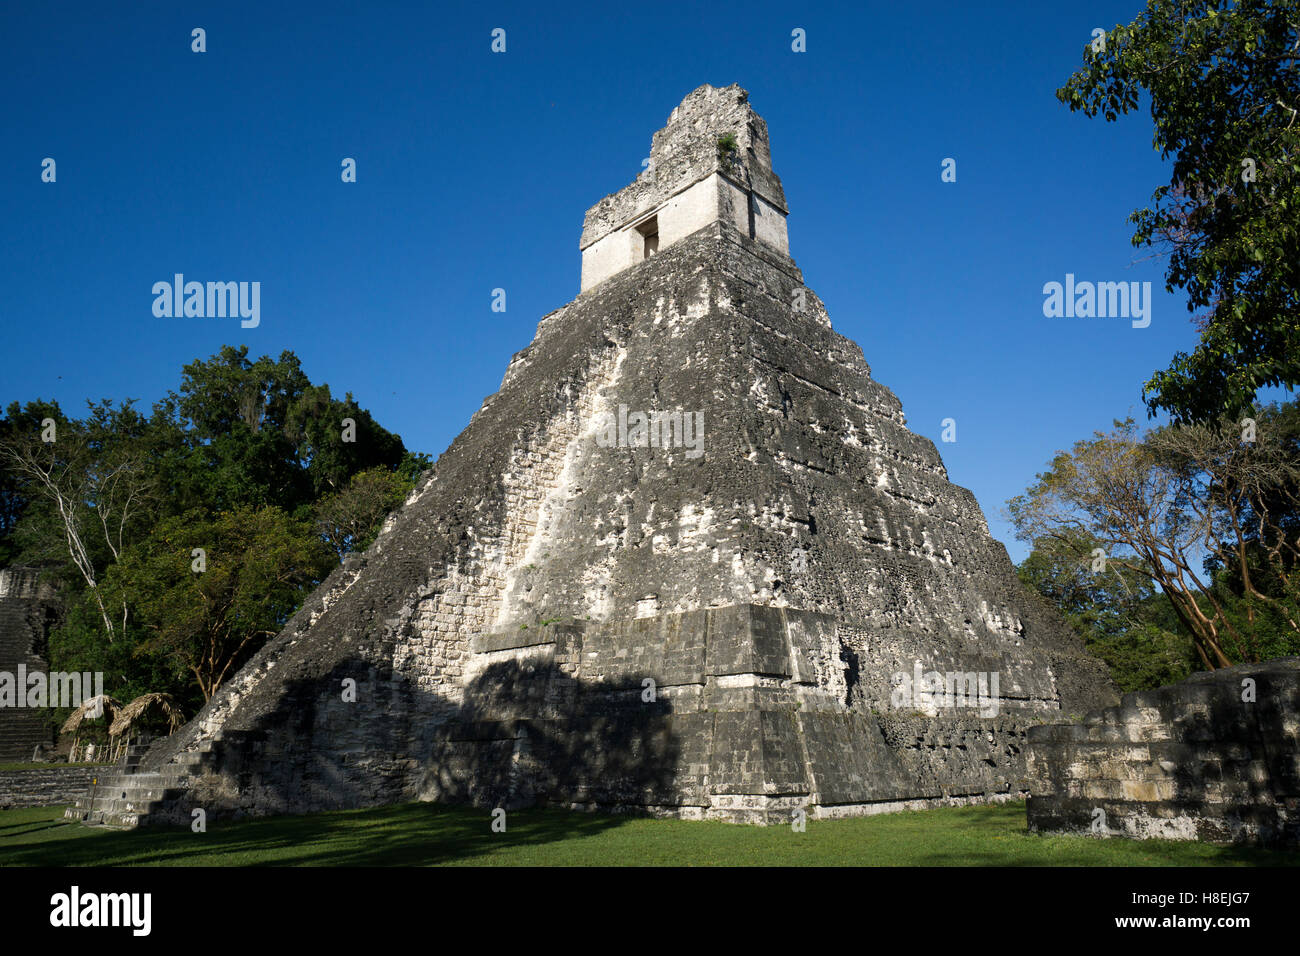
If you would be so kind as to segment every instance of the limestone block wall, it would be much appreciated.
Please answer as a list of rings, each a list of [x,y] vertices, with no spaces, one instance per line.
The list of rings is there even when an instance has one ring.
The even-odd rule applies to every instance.
[[[1089,714],[1082,724],[1041,726],[1028,732],[1028,756],[1031,790],[1027,815],[1031,831],[1241,843],[1300,848],[1300,657],[1198,674],[1179,684],[1124,696],[1120,705]]]
[[[104,768],[90,765],[66,765],[16,771],[0,771],[0,810],[25,807],[56,806],[71,804],[90,787],[93,774],[104,772]]]
[[[619,231],[606,235],[592,245],[582,250],[580,290],[584,292],[644,258],[641,253],[642,235],[630,226]]]
[[[753,202],[752,213],[753,217],[752,228],[754,238],[779,251],[788,253],[789,241],[786,216],[785,212],[756,193],[752,194]]]
[[[458,721],[432,755],[420,792],[425,799],[467,800],[486,805],[620,806],[690,818],[718,818],[741,822],[785,822],[794,808],[886,802],[903,798],[910,785],[868,715],[845,714],[839,706],[843,667],[828,649],[836,647],[835,621],[823,615],[764,607],[740,606],[600,624],[557,625],[480,635],[473,648],[484,660]]]
[[[40,585],[40,573],[38,569],[22,567],[0,568],[0,599],[21,599],[25,600],[48,599],[52,597],[52,592]]]
[[[623,621],[551,625],[481,635],[473,639],[477,678],[446,742],[434,751],[419,792],[425,799],[464,800],[493,805],[630,806],[656,813],[757,823],[786,822],[795,806],[828,817],[957,803],[1021,798],[1028,791],[1024,749],[1026,732],[1043,714],[1020,711],[989,718],[973,713],[878,713],[864,706],[857,696],[845,707],[849,661],[843,656],[845,626],[828,615],[762,606],[734,606]],[[624,741],[615,753],[601,734]]]
[[[504,516],[501,524],[486,523],[474,531],[464,567],[452,566],[442,578],[431,580],[405,627],[393,661],[395,669],[447,708],[459,704],[470,675],[470,637],[493,629],[510,616],[507,598],[532,561],[540,560],[546,541],[540,532],[555,498],[565,496],[564,476],[576,453],[582,431],[593,420],[592,409],[602,388],[617,374],[618,352],[612,349],[596,357],[586,377],[569,385],[570,395],[560,412],[536,433],[523,434],[512,448],[509,466],[503,477]]]
[[[726,225],[743,235],[750,236],[750,205],[748,192],[737,184],[721,176],[715,176],[718,196],[717,205],[717,218]],[[778,250],[788,254],[788,247]]]
[[[963,798],[1000,796],[1013,800],[1027,795],[1029,788],[1025,754],[1027,734],[1034,722],[1017,713],[986,719],[974,715],[931,717],[920,715],[889,714],[878,717],[884,740],[915,782],[911,792],[932,798]]]
[[[651,212],[656,223],[659,252],[714,222],[718,221],[785,254],[789,252],[786,214],[782,209],[721,174],[713,173],[665,199],[659,205],[637,210],[632,219],[582,249],[581,292],[646,259],[642,230]]]
[[[696,183],[668,199],[656,212],[658,223],[661,251],[718,218],[720,189],[718,176],[713,175]]]

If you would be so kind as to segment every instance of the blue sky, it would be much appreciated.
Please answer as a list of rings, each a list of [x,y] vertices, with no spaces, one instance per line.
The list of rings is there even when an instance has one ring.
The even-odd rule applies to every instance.
[[[871,4],[811,9],[802,4],[596,4],[592,5],[314,3],[79,3],[7,5],[0,17],[6,131],[0,158],[0,310],[6,347],[0,402],[52,397],[74,411],[88,398],[137,398],[148,404],[178,385],[181,365],[242,342],[256,355],[295,350],[312,380],[353,395],[412,448],[439,455],[498,384],[511,355],[532,340],[539,318],[577,295],[583,211],[632,180],[671,109],[700,83],[743,85],[769,126],[774,167],[787,192],[791,254],[828,307],[835,329],[861,344],[875,377],[900,395],[911,428],[940,442],[943,418],[957,419],[957,442],[938,445],[953,480],[974,490],[996,536],[1024,556],[998,515],[1058,450],[1131,412],[1142,417],[1140,383],[1196,338],[1182,299],[1164,292],[1161,265],[1130,245],[1127,218],[1167,176],[1144,112],[1112,125],[1069,112],[1053,94],[1078,65],[1092,29],[1132,20],[1142,3]],[[179,272],[193,279],[261,281],[261,326],[243,330],[237,319],[154,318],[152,284]],[[1069,273],[1090,281],[1151,281],[1154,295],[1151,326],[1135,330],[1125,318],[1045,319],[1042,286]],[[357,159],[358,182],[340,182],[342,158]],[[941,161],[957,159],[957,183],[941,183]],[[507,289],[507,312],[491,312],[491,289]],[[207,53],[191,52],[192,28],[206,29]],[[506,53],[489,51],[494,27],[506,29]],[[41,183],[43,158],[57,160],[57,182]],[[806,30],[807,53],[791,52],[793,28]]]

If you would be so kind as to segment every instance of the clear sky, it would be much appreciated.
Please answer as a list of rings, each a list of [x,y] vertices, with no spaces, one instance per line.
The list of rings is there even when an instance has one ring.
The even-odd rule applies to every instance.
[[[634,179],[668,113],[696,86],[741,84],[769,126],[774,168],[785,184],[791,253],[840,332],[861,344],[875,377],[900,396],[911,428],[936,440],[953,480],[975,491],[995,534],[1023,557],[999,514],[1058,450],[1141,407],[1140,383],[1196,338],[1182,299],[1164,292],[1162,266],[1131,246],[1128,217],[1166,177],[1145,112],[1113,125],[1070,113],[1053,94],[1078,65],[1093,28],[1131,21],[1141,2],[856,4],[813,8],[801,3],[394,4],[380,3],[6,3],[0,17],[4,115],[0,171],[0,306],[5,344],[0,401],[54,398],[74,412],[90,397],[153,401],[178,384],[182,364],[244,342],[254,355],[296,351],[311,379],[351,393],[412,448],[439,455],[499,383],[511,355],[531,341],[539,319],[577,295],[583,211]],[[261,325],[244,330],[237,319],[155,318],[151,286],[179,272],[192,279],[260,281]],[[1087,281],[1151,281],[1154,294],[1149,328],[1116,318],[1044,318],[1042,286],[1070,274]],[[343,158],[356,158],[357,183],[340,181]],[[506,29],[506,53],[491,53],[491,30]],[[507,290],[507,312],[491,311],[492,289]],[[941,182],[943,159],[956,159],[957,182]],[[41,182],[43,158],[56,160],[56,183]],[[939,441],[947,417],[957,420],[956,443]],[[191,52],[194,27],[206,30],[206,53]],[[806,53],[791,51],[792,29],[806,30]]]

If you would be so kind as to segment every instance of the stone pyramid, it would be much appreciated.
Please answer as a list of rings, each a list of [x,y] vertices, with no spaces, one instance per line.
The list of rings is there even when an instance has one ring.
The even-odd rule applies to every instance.
[[[654,137],[648,170],[586,213],[580,296],[542,319],[533,343],[512,358],[503,380],[366,552],[345,562],[268,645],[182,730],[153,747],[134,770],[106,778],[70,815],[121,824],[188,821],[194,807],[218,814],[302,812],[430,799],[508,808],[529,805],[607,808],[764,823],[788,821],[798,807],[817,817],[1021,796],[1027,789],[1023,748],[1027,727],[1114,702],[1110,681],[1058,618],[1020,585],[971,493],[950,483],[933,443],[907,430],[898,398],[872,378],[859,346],[833,331],[825,309],[788,254],[785,195],[770,162],[767,128],[741,88],[704,86],[689,94]]]

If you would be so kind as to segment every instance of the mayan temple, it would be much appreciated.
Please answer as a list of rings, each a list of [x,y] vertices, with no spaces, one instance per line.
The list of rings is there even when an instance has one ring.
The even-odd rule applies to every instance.
[[[950,483],[934,443],[907,430],[899,399],[872,378],[859,346],[833,331],[825,308],[789,255],[784,189],[772,166],[767,127],[739,87],[702,86],[686,97],[653,138],[649,166],[633,183],[588,209],[581,238],[581,294],[542,319],[533,342],[511,359],[502,381],[364,554],[351,557],[188,725],[98,784],[68,815],[106,824],[187,823],[197,807],[213,815],[288,813],[431,800],[510,808],[534,805],[629,810],[756,823],[788,822],[798,807],[817,817],[1023,796],[1026,790],[1025,736],[1032,725],[1066,720],[1117,700],[1105,671],[1047,606],[1021,586],[971,493]],[[965,684],[969,694],[945,693],[925,674]]]

